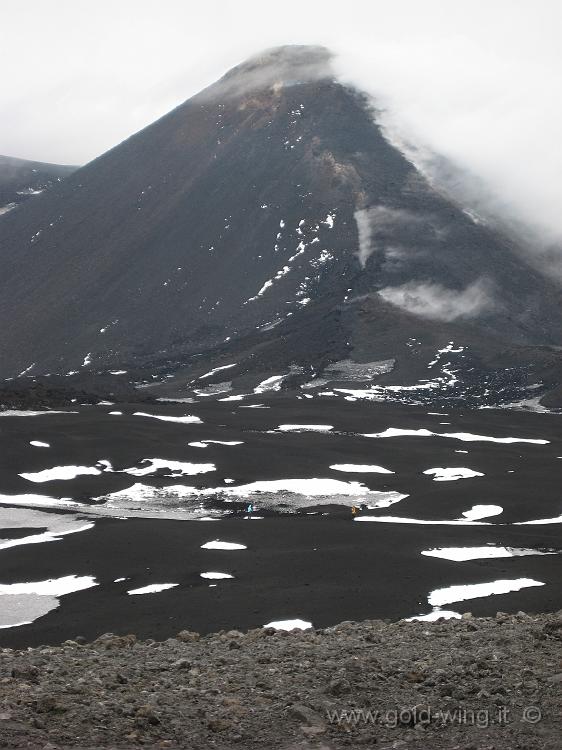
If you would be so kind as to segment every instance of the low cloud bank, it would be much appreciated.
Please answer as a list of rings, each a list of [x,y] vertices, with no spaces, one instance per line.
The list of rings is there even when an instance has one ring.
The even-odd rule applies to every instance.
[[[469,319],[478,317],[492,310],[494,306],[489,283],[485,279],[481,279],[461,290],[449,289],[439,284],[424,282],[411,282],[395,287],[387,287],[379,291],[379,295],[386,301],[404,310],[417,316],[429,319],[450,322],[459,319]]]

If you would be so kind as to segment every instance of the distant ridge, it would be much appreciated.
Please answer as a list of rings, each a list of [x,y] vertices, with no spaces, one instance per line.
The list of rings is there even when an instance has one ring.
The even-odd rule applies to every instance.
[[[12,157],[0,155],[0,216],[26,200],[30,197],[38,194],[75,171],[78,167],[39,162]]]

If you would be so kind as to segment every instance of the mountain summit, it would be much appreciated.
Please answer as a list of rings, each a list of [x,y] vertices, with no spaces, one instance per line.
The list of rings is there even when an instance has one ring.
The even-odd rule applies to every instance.
[[[147,380],[162,380],[161,393],[184,392],[189,383],[210,369],[230,367],[205,382],[232,380],[248,388],[277,375],[288,385],[372,380],[378,374],[386,394],[392,383],[426,394],[468,382],[475,399],[504,390],[506,399],[538,381],[551,388],[558,384],[562,338],[561,288],[529,266],[513,243],[432,189],[403,154],[385,140],[366,97],[334,79],[328,50],[316,47],[280,47],[251,58],[153,124],[79,170],[35,199],[0,218],[0,331],[0,377],[125,369]],[[451,358],[441,352],[458,352],[454,377],[435,370]]]

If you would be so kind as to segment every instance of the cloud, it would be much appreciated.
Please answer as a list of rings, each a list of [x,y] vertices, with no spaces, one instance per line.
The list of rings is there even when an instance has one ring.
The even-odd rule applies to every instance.
[[[218,87],[213,86],[213,98],[243,96],[257,90],[270,87],[274,89],[286,83],[291,83],[295,80],[306,81],[314,81],[324,78],[333,78],[334,74],[331,63],[333,55],[326,47],[310,45],[290,45],[265,50],[251,57],[227,72],[220,80]]]
[[[424,282],[411,282],[395,287],[387,287],[379,291],[379,295],[386,301],[414,315],[428,319],[449,322],[461,319],[472,319],[491,311],[496,306],[492,298],[489,281],[481,279],[461,290],[449,289],[439,284]]]
[[[376,117],[390,141],[397,145],[434,185],[491,221],[501,219],[502,228],[521,238],[521,227],[526,227],[526,244],[542,252],[548,248],[555,255],[562,255],[561,175],[562,151],[559,144],[562,125],[562,101],[556,94],[562,72],[562,53],[559,41],[562,24],[562,6],[554,2],[539,2],[536,12],[530,12],[530,6],[520,2],[505,3],[500,1],[488,6],[491,15],[483,17],[481,4],[476,2],[470,15],[468,2],[455,3],[460,12],[455,29],[446,15],[436,20],[430,9],[426,18],[419,18],[420,34],[411,29],[371,46],[357,45],[355,50],[342,49],[334,64],[341,78],[371,95]]]

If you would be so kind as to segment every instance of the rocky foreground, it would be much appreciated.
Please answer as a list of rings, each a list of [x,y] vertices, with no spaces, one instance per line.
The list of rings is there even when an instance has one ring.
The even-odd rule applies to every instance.
[[[80,637],[56,647],[48,646],[20,651],[4,648],[0,653],[0,745],[8,747],[153,747],[328,749],[355,747],[484,750],[553,749],[562,747],[560,695],[562,684],[562,611],[551,615],[499,614],[494,618],[452,620],[433,622],[383,622],[343,623],[327,630],[283,632],[267,628],[243,633],[232,631],[203,636],[186,630],[165,642],[139,641],[132,635],[107,634],[88,644]]]

